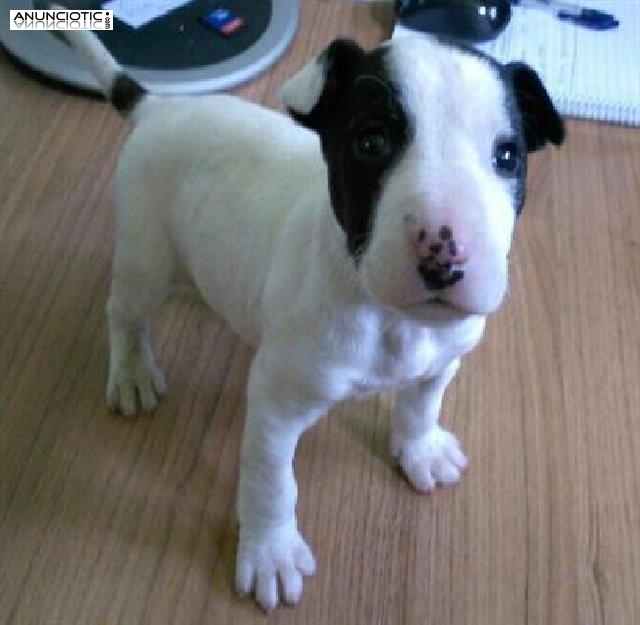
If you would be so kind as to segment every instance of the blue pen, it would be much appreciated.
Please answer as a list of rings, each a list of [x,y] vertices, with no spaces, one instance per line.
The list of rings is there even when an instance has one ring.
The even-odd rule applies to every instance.
[[[546,10],[551,12],[559,19],[569,21],[581,26],[594,30],[606,30],[615,28],[619,26],[619,22],[613,15],[594,9],[584,7],[577,5],[555,0],[511,0],[511,4],[521,6],[525,8],[530,8]]]

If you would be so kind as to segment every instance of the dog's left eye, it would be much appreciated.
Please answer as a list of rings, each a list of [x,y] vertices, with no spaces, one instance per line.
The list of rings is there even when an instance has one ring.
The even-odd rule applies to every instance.
[[[508,177],[514,176],[519,172],[522,160],[522,155],[521,150],[517,142],[513,139],[503,139],[496,142],[493,154],[493,166],[496,172],[500,175]]]
[[[390,154],[391,150],[390,140],[388,134],[384,128],[377,126],[363,129],[358,133],[353,142],[353,149],[355,156],[362,160],[369,161],[377,161],[382,160]]]

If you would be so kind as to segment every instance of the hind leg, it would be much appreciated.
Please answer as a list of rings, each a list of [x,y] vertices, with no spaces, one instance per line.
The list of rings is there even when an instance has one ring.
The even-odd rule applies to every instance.
[[[144,234],[128,232],[123,236],[121,226],[118,233],[111,291],[107,307],[110,352],[107,391],[107,401],[109,406],[127,416],[133,416],[141,410],[150,411],[156,407],[166,388],[164,377],[155,360],[150,342],[149,316],[163,301],[173,288],[173,253],[169,244],[152,234],[161,235],[151,223]]]
[[[151,346],[148,316],[161,301],[159,294],[145,289],[135,289],[132,284],[122,284],[115,280],[107,308],[109,333],[109,374],[107,388],[107,403],[112,409],[120,411],[124,416],[134,416],[139,410],[150,411],[156,407],[159,399],[164,393],[166,388],[164,377],[155,360]]]

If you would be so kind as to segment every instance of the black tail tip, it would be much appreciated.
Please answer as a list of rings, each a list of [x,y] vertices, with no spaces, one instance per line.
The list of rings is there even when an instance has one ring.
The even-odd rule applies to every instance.
[[[113,105],[121,114],[126,115],[132,112],[144,97],[147,91],[137,82],[125,74],[120,72],[115,78],[113,82],[109,99]]]

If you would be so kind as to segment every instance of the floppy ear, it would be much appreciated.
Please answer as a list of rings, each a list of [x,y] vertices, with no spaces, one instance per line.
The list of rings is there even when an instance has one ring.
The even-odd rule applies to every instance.
[[[565,135],[564,125],[562,119],[555,108],[550,97],[536,72],[530,67],[523,63],[516,62],[505,65],[503,69],[504,75],[507,81],[512,87],[515,98],[521,117],[523,130],[528,152],[542,148],[548,141],[555,145],[559,145],[563,142]]]
[[[347,86],[360,60],[364,57],[365,53],[353,40],[337,39],[326,48],[318,57],[285,83],[280,93],[281,99],[294,119],[300,124],[317,131],[321,130],[333,105],[339,102],[340,94]]]

